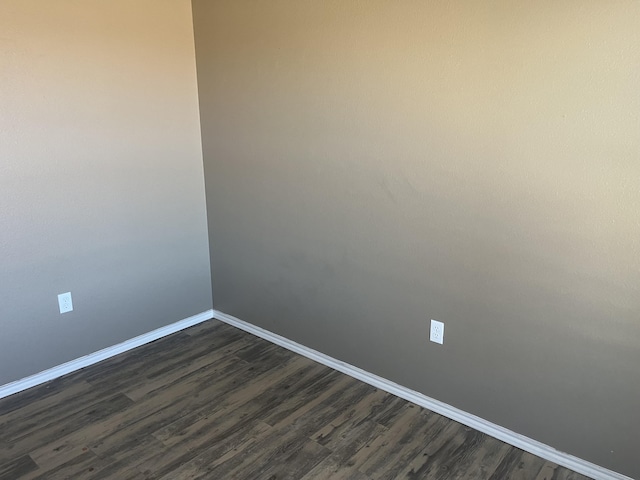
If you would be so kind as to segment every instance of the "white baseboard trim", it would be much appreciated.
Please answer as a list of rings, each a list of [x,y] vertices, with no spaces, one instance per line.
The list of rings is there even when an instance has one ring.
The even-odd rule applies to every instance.
[[[73,360],[19,380],[0,386],[0,399],[65,375],[145,344],[213,318],[213,310],[206,311],[125,341]]]
[[[557,450],[547,445],[512,431],[488,421],[371,373],[266,330],[214,309],[212,317],[223,322],[255,335],[348,375],[380,389],[388,392],[488,435],[547,460],[597,480],[634,480],[629,477],[604,468],[579,458]]]

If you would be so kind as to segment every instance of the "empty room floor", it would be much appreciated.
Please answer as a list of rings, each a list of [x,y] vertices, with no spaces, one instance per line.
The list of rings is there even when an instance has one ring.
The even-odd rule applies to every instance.
[[[453,479],[586,480],[584,476],[558,466],[247,333],[217,321],[209,321],[56,380],[0,400],[0,479],[249,479],[253,480],[372,479]]]

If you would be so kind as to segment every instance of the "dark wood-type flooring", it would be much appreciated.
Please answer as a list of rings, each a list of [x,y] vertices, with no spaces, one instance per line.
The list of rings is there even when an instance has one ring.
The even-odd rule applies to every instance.
[[[0,400],[0,479],[196,479],[303,480],[336,479],[403,479],[582,480],[586,478],[417,406],[256,337],[216,321],[209,321],[48,383]]]

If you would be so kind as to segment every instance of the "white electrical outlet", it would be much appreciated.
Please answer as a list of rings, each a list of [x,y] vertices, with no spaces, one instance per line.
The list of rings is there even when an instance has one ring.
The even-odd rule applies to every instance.
[[[444,330],[444,323],[436,320],[432,319],[430,329],[430,341],[440,344],[443,344]]]
[[[69,312],[73,310],[73,306],[71,294],[70,292],[66,292],[68,293],[59,294],[58,297],[59,309],[61,314]]]

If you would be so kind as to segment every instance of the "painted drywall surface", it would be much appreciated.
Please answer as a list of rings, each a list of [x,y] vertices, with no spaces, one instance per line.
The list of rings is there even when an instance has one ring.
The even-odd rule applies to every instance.
[[[640,3],[631,1],[542,2],[296,1],[193,1],[215,300],[215,307],[555,447],[617,471],[640,478],[637,450],[640,434],[640,87]],[[444,346],[427,342],[430,318],[446,323]]]
[[[211,308],[210,276],[191,5],[188,0],[121,0],[89,2],[66,0],[2,0],[0,9],[0,384],[7,383]],[[57,294],[72,291],[75,311],[62,315],[58,314]]]

